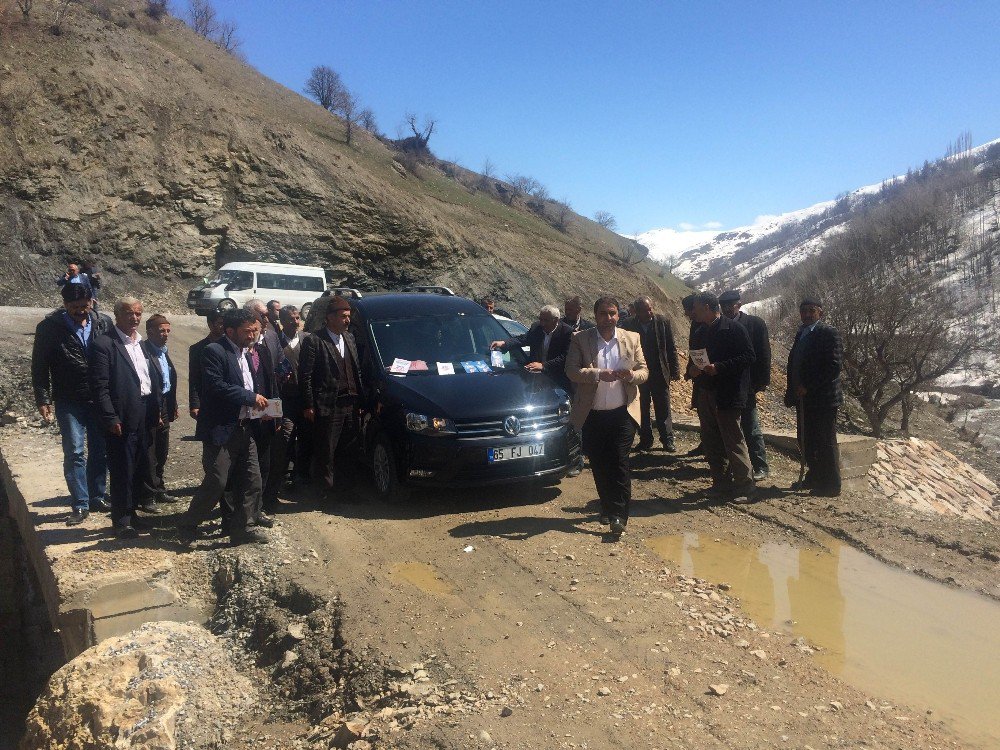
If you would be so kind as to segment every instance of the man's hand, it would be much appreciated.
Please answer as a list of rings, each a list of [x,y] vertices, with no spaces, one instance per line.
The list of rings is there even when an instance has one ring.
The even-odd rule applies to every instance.
[[[200,410],[199,408],[190,408],[189,411],[190,417],[197,420]]]
[[[796,393],[797,397],[802,398],[807,394],[807,389],[803,386],[800,385],[796,387]]]
[[[43,420],[47,422],[51,422],[53,417],[53,410],[51,404],[42,404],[38,406],[38,410]]]
[[[628,383],[632,381],[634,374],[631,369],[623,369],[615,371],[615,375],[617,379]]]
[[[544,368],[544,364],[540,362],[531,362],[526,365],[524,369],[530,372],[538,373],[543,372]]]
[[[711,363],[702,368],[701,372],[707,375],[712,376],[716,375],[717,373],[716,365]]]
[[[506,342],[503,341],[493,341],[490,345],[490,350],[499,350],[503,348]]]
[[[303,411],[303,418],[310,422],[315,422],[315,410],[312,408],[304,408]]]
[[[614,382],[618,380],[618,378],[615,372],[611,370],[606,370],[602,369],[599,374],[599,380],[605,382]]]
[[[268,402],[267,398],[260,394],[256,394],[255,399],[255,404],[257,409],[263,410],[267,408]]]
[[[122,437],[123,431],[121,423],[115,423],[110,429],[110,434],[117,437]]]

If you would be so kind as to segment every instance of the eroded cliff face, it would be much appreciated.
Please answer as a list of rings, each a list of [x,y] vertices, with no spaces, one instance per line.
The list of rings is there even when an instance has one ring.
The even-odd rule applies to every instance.
[[[0,289],[12,302],[53,298],[52,276],[72,257],[94,257],[118,290],[134,289],[183,306],[181,291],[222,262],[248,259],[323,265],[340,282],[377,288],[422,281],[451,285],[465,294],[493,294],[525,312],[573,293],[660,293],[645,276],[615,263],[611,256],[615,236],[577,216],[563,233],[523,206],[511,206],[426,166],[413,175],[394,160],[391,148],[364,132],[346,146],[341,120],[215,48],[174,19],[152,22],[136,6],[122,5],[107,21],[86,4],[73,6],[60,35],[51,34],[46,19],[54,4],[38,0],[32,23],[9,22],[0,42],[0,252],[9,272],[0,275]]]

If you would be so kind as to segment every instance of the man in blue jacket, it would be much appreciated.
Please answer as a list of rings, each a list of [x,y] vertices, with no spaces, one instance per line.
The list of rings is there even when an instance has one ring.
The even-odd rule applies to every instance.
[[[235,545],[251,542],[267,543],[267,537],[253,526],[261,512],[262,483],[253,429],[252,408],[266,409],[267,399],[256,392],[248,354],[260,335],[261,325],[258,315],[248,310],[239,309],[226,313],[224,320],[225,336],[217,342],[208,344],[202,353],[201,405],[195,435],[203,444],[202,460],[205,476],[180,524],[181,538],[186,541],[193,539],[199,524],[208,519],[223,498],[228,479],[232,478],[232,505],[222,509],[231,543]]]

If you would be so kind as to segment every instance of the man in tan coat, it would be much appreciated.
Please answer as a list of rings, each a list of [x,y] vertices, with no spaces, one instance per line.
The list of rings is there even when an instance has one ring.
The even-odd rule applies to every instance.
[[[601,297],[594,305],[596,327],[573,335],[566,363],[566,375],[576,386],[571,413],[571,421],[576,428],[582,430],[584,452],[589,458],[601,505],[601,522],[610,525],[611,533],[618,536],[623,532],[628,521],[631,486],[629,467],[629,453],[641,418],[638,386],[648,379],[648,371],[638,334],[618,328],[619,304],[613,297]]]

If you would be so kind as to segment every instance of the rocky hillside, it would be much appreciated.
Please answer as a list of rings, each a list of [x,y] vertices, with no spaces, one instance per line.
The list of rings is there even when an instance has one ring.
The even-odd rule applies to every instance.
[[[71,5],[57,35],[52,28],[57,2],[36,0],[29,22],[9,11],[0,21],[0,255],[6,271],[0,278],[0,290],[11,303],[54,300],[53,278],[70,258],[93,257],[114,293],[135,289],[170,309],[183,308],[183,291],[222,262],[249,259],[322,265],[336,282],[370,289],[417,282],[446,284],[468,295],[491,294],[522,316],[576,292],[591,299],[599,292],[680,296],[683,286],[615,261],[619,237],[574,214],[557,223],[526,201],[477,187],[464,171],[444,169],[438,162],[405,166],[390,144],[358,131],[348,147],[342,121],[199,37],[175,18],[153,21],[143,13],[144,4],[125,0],[87,0]]]

